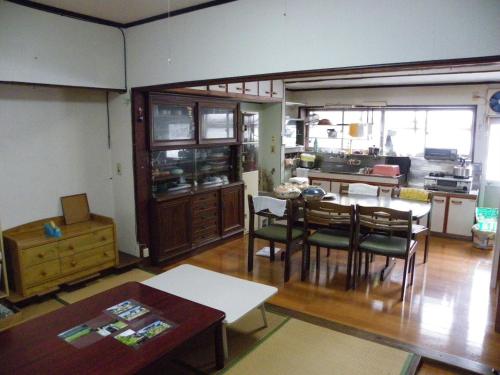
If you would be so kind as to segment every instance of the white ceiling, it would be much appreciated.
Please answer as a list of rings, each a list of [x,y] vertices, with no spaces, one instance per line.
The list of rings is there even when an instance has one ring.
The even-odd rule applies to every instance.
[[[128,23],[165,13],[209,2],[211,0],[86,0],[82,1],[72,0],[36,0],[34,2],[66,10],[111,21],[121,23]]]
[[[374,86],[409,85],[442,84],[447,84],[486,83],[495,82],[500,83],[500,65],[496,64],[486,64],[477,66],[451,67],[436,69],[425,69],[409,71],[397,71],[378,73],[353,74],[319,77],[313,77],[285,80],[286,88],[291,90],[310,89],[347,88]]]

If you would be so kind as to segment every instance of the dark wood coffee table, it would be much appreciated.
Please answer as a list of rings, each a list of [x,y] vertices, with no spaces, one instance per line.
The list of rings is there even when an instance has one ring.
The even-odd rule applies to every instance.
[[[158,290],[135,282],[130,282],[27,322],[0,333],[0,374],[68,374],[85,373],[130,374],[145,370],[161,361],[173,356],[173,351],[189,340],[204,333],[213,332],[215,340],[216,369],[224,368],[224,359],[222,337],[222,322],[226,316],[223,312]],[[86,347],[78,349],[58,337],[61,332],[83,323],[100,315],[103,310],[127,299],[132,299],[156,309],[161,318],[177,323],[176,327],[146,342],[136,349],[127,346],[110,336]]]

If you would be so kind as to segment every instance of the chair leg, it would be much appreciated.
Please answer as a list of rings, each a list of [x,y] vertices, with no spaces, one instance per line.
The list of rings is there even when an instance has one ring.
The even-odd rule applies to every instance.
[[[327,257],[330,257],[330,248],[328,248],[327,251]]]
[[[374,255],[372,252],[370,255],[370,262],[371,264],[374,260]]]
[[[365,254],[365,280],[368,276],[369,268],[369,257],[370,255],[367,251]]]
[[[409,260],[407,257],[405,260],[403,276],[402,284],[401,295],[400,300],[403,301],[405,296],[406,288],[406,283],[408,270],[409,264]]]
[[[254,238],[251,236],[249,236],[248,243],[248,252],[247,256],[248,256],[247,264],[247,268],[248,272],[251,272],[253,269],[253,260],[254,242]]]
[[[428,262],[427,261],[428,251],[429,245],[429,241],[430,233],[427,233],[426,236],[425,240],[424,257],[424,263]]]
[[[358,278],[361,276],[361,272],[362,260],[363,254],[362,252],[358,252],[358,257],[357,262],[358,260],[357,269],[357,276]]]
[[[292,244],[287,243],[286,245],[285,256],[285,262],[284,281],[287,282],[288,282],[290,278],[290,268],[291,256]]]
[[[346,286],[346,290],[348,290],[351,288],[352,266],[353,251],[352,250],[348,250],[348,258],[347,269]]]
[[[319,272],[320,268],[320,247],[318,244],[316,247],[316,271]]]
[[[301,281],[305,281],[306,277],[307,256],[306,251],[307,253],[307,244],[304,242],[302,246],[302,253],[301,272]]]
[[[410,273],[412,269],[413,263],[413,262],[415,258],[413,256],[410,258],[408,270],[407,272]]]
[[[411,272],[410,285],[413,285],[414,277],[415,267],[416,257],[416,253],[414,253],[412,257]]]
[[[270,262],[274,262],[275,260],[275,243],[272,241],[270,241]]]

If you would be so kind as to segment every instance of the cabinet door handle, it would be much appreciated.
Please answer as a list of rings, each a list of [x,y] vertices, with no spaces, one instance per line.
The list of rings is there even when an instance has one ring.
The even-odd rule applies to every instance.
[[[270,94],[270,91],[265,91],[265,94]]]
[[[222,84],[220,84],[219,83],[218,88],[225,88],[226,86]]]
[[[434,202],[438,203],[442,203],[446,200],[442,199],[434,199]]]
[[[274,91],[272,93],[273,95],[277,95],[279,93]]]
[[[386,193],[390,191],[389,189],[381,189],[381,193],[382,192]]]
[[[245,88],[245,92],[247,92],[251,91],[251,89]]]
[[[451,200],[451,203],[455,204],[460,205],[464,202],[461,201],[453,200]]]

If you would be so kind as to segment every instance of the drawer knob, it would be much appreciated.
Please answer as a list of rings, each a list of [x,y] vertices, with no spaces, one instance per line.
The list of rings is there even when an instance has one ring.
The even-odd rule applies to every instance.
[[[108,252],[104,252],[103,255],[104,257],[108,257],[109,256]]]
[[[72,265],[70,266],[74,266],[73,267],[77,265],[77,262],[76,261],[72,261],[70,264]]]
[[[69,250],[73,250],[74,248],[74,246],[73,245],[69,245],[68,248]]]
[[[38,256],[40,258],[44,258],[44,254],[43,253],[39,253]]]
[[[44,270],[43,269],[40,273],[41,276],[46,276],[47,274],[48,273]]]
[[[106,236],[102,236],[101,239],[101,241],[106,241]]]

